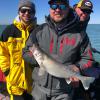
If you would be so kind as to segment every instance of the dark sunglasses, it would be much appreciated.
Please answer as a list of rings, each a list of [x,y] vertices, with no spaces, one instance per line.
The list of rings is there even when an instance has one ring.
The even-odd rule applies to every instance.
[[[31,9],[22,9],[18,10],[22,13],[24,13],[28,12],[30,14],[34,14],[34,11]]]
[[[58,5],[56,4],[51,4],[50,7],[51,9],[56,10],[58,8],[61,10],[66,10],[67,6],[63,4]]]
[[[83,13],[90,14],[92,12],[89,10],[81,9]]]

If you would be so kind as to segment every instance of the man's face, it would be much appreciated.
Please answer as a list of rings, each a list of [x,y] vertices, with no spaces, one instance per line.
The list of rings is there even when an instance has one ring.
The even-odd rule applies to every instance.
[[[51,4],[50,7],[50,15],[52,19],[56,22],[59,22],[65,18],[68,14],[69,10],[69,6],[62,3],[63,4],[59,3],[53,3],[55,4]]]
[[[27,7],[23,7],[19,9],[19,14],[21,21],[25,23],[25,24],[29,24],[32,20],[34,16],[35,15],[33,10],[31,8]]]
[[[88,19],[90,15],[91,12],[90,11],[85,9],[83,10],[77,7],[76,6],[75,10],[79,17],[80,17],[80,21],[84,21]]]

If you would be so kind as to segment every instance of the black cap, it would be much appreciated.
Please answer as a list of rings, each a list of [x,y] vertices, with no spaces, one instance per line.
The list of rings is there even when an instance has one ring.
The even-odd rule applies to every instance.
[[[69,5],[69,0],[49,0],[48,3],[48,4],[57,3],[64,3]]]
[[[92,8],[93,10],[93,5],[91,1],[89,0],[82,0],[77,4],[77,8],[78,7],[82,9],[91,10],[89,11],[93,12]]]

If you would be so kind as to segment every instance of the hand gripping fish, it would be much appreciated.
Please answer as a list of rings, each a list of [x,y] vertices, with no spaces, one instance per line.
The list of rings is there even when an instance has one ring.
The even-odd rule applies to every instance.
[[[70,66],[71,65],[67,66],[58,62],[54,59],[52,58],[47,54],[40,48],[35,44],[33,44],[33,46],[28,49],[31,51],[33,55],[40,67],[39,71],[39,75],[43,75],[45,72],[46,71],[50,74],[56,77],[63,78],[65,78],[67,83],[69,84],[70,82],[68,79],[72,76],[76,76],[77,78],[81,80],[82,83],[85,90],[87,90],[89,88],[90,84],[91,83],[96,79],[93,77],[82,76],[79,72],[75,72],[72,70],[71,70]]]

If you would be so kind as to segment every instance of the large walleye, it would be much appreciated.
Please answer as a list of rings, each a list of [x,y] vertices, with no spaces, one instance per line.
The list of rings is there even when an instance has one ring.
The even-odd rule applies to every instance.
[[[40,67],[39,71],[39,75],[43,75],[45,72],[46,71],[50,74],[56,77],[63,78],[65,78],[67,83],[69,82],[69,77],[74,76],[75,76],[79,79],[80,79],[83,85],[83,86],[85,89],[86,91],[89,87],[90,83],[91,83],[96,79],[93,77],[89,77],[80,75],[80,73],[79,72],[75,72],[72,70],[71,69],[70,64],[69,66],[65,66],[65,65],[58,62],[54,59],[52,58],[41,49],[35,44],[33,44],[33,46],[28,49],[32,52],[32,53],[34,57],[38,63]]]

